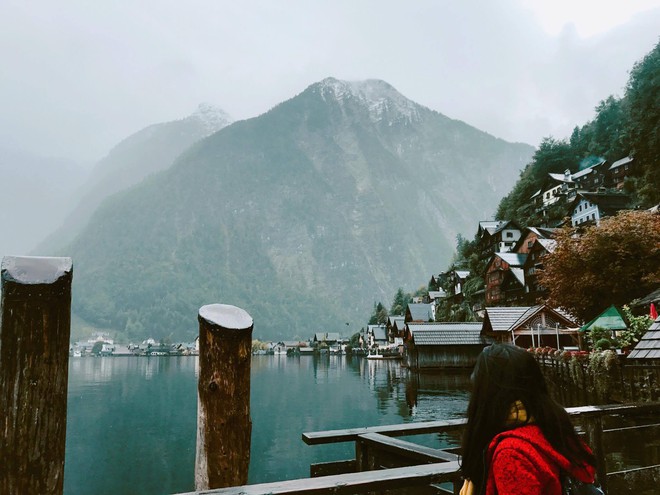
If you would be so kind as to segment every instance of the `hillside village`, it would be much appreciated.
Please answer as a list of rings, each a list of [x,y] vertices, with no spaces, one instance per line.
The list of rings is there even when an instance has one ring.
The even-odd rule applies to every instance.
[[[350,338],[337,332],[316,332],[306,340],[291,340],[275,342],[254,342],[253,354],[369,354],[401,358],[404,365],[414,369],[426,369],[471,366],[484,345],[493,341],[507,342],[526,348],[551,348],[571,352],[582,352],[596,344],[584,334],[589,328],[602,326],[610,330],[612,345],[628,328],[626,317],[616,308],[608,308],[603,315],[586,324],[566,311],[546,305],[547,289],[539,283],[538,277],[547,256],[551,256],[556,248],[555,233],[561,225],[571,225],[578,232],[630,207],[631,199],[622,189],[626,178],[634,172],[635,162],[630,156],[610,164],[602,160],[575,173],[566,170],[563,174],[549,173],[542,186],[529,200],[536,212],[549,220],[544,225],[523,227],[513,220],[480,221],[474,239],[474,249],[478,259],[476,265],[484,267],[480,274],[458,266],[431,276],[427,290],[411,298],[401,314],[387,316],[386,320],[368,324]],[[100,334],[89,340],[71,345],[71,355],[157,356],[198,355],[198,342],[169,344],[148,339],[138,344],[117,345],[108,337]],[[660,359],[660,334],[648,334],[640,343],[647,351],[627,349],[628,358],[643,361]],[[648,314],[649,307],[660,307],[660,288],[642,299],[630,302],[633,312]],[[469,313],[456,322],[447,317],[446,307],[469,307]],[[550,219],[559,211],[563,220],[553,223]],[[466,291],[469,282],[481,286],[476,290]],[[656,319],[651,330],[660,327],[660,319]],[[650,210],[658,215],[658,206]]]
[[[639,363],[659,362],[660,358],[660,334],[654,331],[660,328],[660,320],[654,311],[660,304],[660,288],[641,298],[629,302],[624,311],[612,306],[589,322],[585,322],[566,311],[546,304],[548,291],[538,280],[548,256],[552,256],[556,248],[555,234],[560,227],[572,227],[576,239],[589,227],[598,228],[602,220],[630,208],[632,198],[623,191],[623,184],[635,170],[635,160],[629,156],[611,163],[603,159],[575,173],[566,170],[563,174],[548,173],[541,188],[528,199],[535,212],[549,221],[541,225],[522,227],[514,220],[480,221],[469,251],[474,254],[470,264],[459,255],[449,270],[431,276],[426,293],[413,297],[404,315],[390,316],[381,325],[368,327],[367,333],[377,334],[376,326],[386,333],[390,346],[398,339],[401,343],[401,352],[407,365],[416,369],[471,366],[484,345],[490,342],[506,342],[526,348],[550,348],[566,352],[584,352],[593,348],[617,348],[619,354]],[[645,335],[632,335],[630,322],[634,314],[653,316],[646,318],[646,327],[654,323]],[[594,335],[603,328],[607,330],[596,343],[589,331],[595,328]],[[469,266],[481,267],[479,274],[471,272]],[[658,205],[648,211],[658,215]]]

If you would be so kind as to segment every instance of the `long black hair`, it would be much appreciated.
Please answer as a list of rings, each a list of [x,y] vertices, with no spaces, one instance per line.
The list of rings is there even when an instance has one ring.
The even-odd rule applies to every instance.
[[[468,422],[463,436],[461,469],[464,477],[472,479],[478,494],[485,483],[486,471],[486,450],[494,436],[503,431],[519,426],[520,423],[511,424],[508,420],[512,406],[518,401],[522,402],[527,413],[526,423],[532,418],[554,449],[575,465],[594,464],[595,458],[579,439],[566,411],[550,397],[545,379],[533,355],[524,349],[512,345],[500,344],[493,344],[482,351],[477,360],[472,376],[473,389],[468,407]]]

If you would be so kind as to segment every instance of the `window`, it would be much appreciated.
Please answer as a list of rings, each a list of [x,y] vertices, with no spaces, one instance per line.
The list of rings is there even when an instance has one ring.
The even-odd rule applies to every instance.
[[[533,240],[528,240],[527,244],[527,248],[531,248],[533,244]]]
[[[513,237],[513,233],[511,232],[506,232],[506,236],[507,238],[511,238]]]

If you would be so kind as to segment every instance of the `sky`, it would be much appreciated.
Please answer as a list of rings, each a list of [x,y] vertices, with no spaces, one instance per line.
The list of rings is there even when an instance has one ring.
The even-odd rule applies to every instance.
[[[330,76],[346,80],[383,79],[414,101],[504,139],[537,145],[544,136],[567,137],[575,125],[582,125],[593,117],[596,104],[610,95],[622,96],[631,66],[654,47],[660,33],[660,0],[593,1],[567,0],[332,0],[238,0],[118,0],[112,1],[63,0],[1,0],[0,11],[0,149],[19,149],[35,155],[60,157],[91,164],[103,157],[116,143],[147,125],[182,118],[192,113],[201,101],[219,105],[236,120],[254,117],[303,91],[307,86]]]

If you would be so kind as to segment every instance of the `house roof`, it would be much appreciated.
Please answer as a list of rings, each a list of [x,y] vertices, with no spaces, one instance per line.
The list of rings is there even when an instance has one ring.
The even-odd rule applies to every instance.
[[[566,175],[564,174],[553,173],[549,173],[550,178],[558,182],[565,182],[569,183],[572,182],[571,177],[572,177],[569,173],[568,180],[566,180]]]
[[[626,359],[660,359],[660,317],[658,317],[651,325],[647,331],[636,345]]]
[[[612,305],[595,318],[580,328],[580,331],[587,331],[594,327],[599,327],[609,329],[614,331],[617,330],[623,330],[627,329],[627,325],[623,316],[619,310],[613,305]]]
[[[506,252],[498,252],[493,255],[500,258],[512,267],[521,267],[524,265],[527,258],[527,254],[522,254]]]
[[[331,341],[337,341],[341,339],[341,338],[339,333],[327,333],[326,340]]]
[[[485,312],[486,316],[490,322],[491,327],[495,331],[509,331],[519,319],[531,309],[530,307],[486,307]]]
[[[484,344],[480,336],[481,328],[481,322],[449,322],[447,323],[412,323],[408,325],[413,341],[417,346],[434,345],[479,345]]]
[[[409,312],[411,317],[410,321],[422,321],[426,322],[432,319],[432,308],[430,304],[420,303],[412,303],[408,305],[407,313]]]
[[[514,267],[510,268],[510,271],[516,279],[523,286],[525,285],[524,274],[524,270],[521,268],[517,268]]]
[[[536,241],[538,243],[547,251],[552,254],[556,249],[557,243],[554,239],[545,239],[537,238]]]
[[[592,192],[580,191],[576,196],[576,197],[571,204],[571,209],[573,209],[575,204],[579,203],[583,199],[597,205],[602,210],[608,212],[614,212],[628,208],[630,201],[630,197],[625,194]]]
[[[572,316],[559,309],[552,308],[546,305],[543,304],[529,307],[489,307],[485,308],[484,329],[489,322],[492,330],[496,332],[501,331],[510,331],[521,325],[530,319],[538,313],[545,311],[552,313],[563,319],[565,324],[575,326],[575,322]]]
[[[385,327],[383,326],[375,325],[371,325],[370,327],[369,325],[369,329],[373,334],[374,336],[374,340],[383,341],[383,340],[387,340],[387,332]]]
[[[390,316],[389,315],[388,320],[391,326],[398,322],[404,322],[405,318],[405,316],[401,316],[397,315],[398,316]]]
[[[442,298],[446,297],[446,294],[444,290],[441,289],[437,291],[429,291],[429,298],[433,300]]]
[[[628,156],[628,157],[623,158],[614,162],[609,168],[609,170],[611,170],[617,168],[621,166],[629,163],[633,161],[633,157]]]
[[[660,302],[660,288],[659,288],[647,295],[642,298],[632,301],[630,305],[632,307],[639,307],[648,306],[650,310],[650,304]]]
[[[488,234],[493,235],[497,230],[497,229],[502,222],[500,221],[480,221],[479,224],[479,229],[477,229],[481,232],[482,230],[487,232]]]
[[[468,277],[470,273],[470,271],[466,270],[455,270],[456,275],[461,279],[464,279]]]
[[[326,334],[322,332],[317,332],[319,333],[315,333],[315,335],[314,339],[317,341],[323,341],[325,340],[325,336]]]

